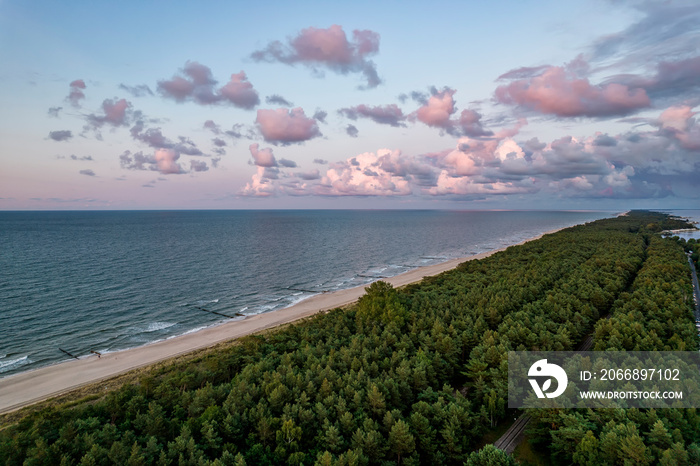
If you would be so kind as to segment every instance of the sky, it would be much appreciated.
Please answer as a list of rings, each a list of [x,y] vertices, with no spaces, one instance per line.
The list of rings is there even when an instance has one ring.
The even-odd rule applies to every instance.
[[[0,210],[205,209],[573,209],[578,210],[679,209],[700,207],[700,37],[700,1],[464,1],[246,2],[119,2],[0,0],[0,206]]]

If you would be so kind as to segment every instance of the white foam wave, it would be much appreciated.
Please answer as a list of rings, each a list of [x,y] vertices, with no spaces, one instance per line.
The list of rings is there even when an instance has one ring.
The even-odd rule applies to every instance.
[[[217,299],[209,300],[199,300],[195,302],[195,306],[196,305],[202,306],[207,304],[218,303],[219,301],[218,297]]]
[[[296,294],[293,298],[289,298],[290,303],[286,307],[290,307],[311,297],[318,295],[320,293],[315,293],[313,294],[308,294],[301,296],[297,296]]]
[[[172,338],[176,338],[178,336],[190,334],[209,327],[210,326],[201,326],[189,330],[185,332],[178,335],[174,335],[174,336],[168,338],[168,339]]]
[[[164,322],[157,322],[149,324],[145,332],[152,332],[165,329],[173,326],[177,324],[176,323]]]
[[[24,365],[33,362],[26,355],[16,359],[12,359],[4,361],[0,361],[0,372],[4,372],[12,369],[18,366]]]

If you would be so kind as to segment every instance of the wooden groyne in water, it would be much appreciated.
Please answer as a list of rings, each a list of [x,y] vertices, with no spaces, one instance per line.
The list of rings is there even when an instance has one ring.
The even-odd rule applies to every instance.
[[[232,319],[236,317],[240,317],[245,315],[244,314],[237,312],[232,316],[215,311],[209,310],[201,307],[195,306],[194,305],[195,309],[196,309],[213,314],[222,316],[228,318]]]

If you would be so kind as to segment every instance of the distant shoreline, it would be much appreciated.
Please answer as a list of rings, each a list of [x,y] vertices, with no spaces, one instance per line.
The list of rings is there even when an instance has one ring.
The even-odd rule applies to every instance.
[[[199,350],[209,348],[223,342],[239,338],[293,322],[321,312],[352,304],[364,295],[367,284],[356,287],[314,295],[289,307],[274,311],[249,316],[242,320],[231,321],[197,331],[131,349],[103,354],[99,357],[93,355],[24,372],[0,379],[0,413],[7,413],[69,392],[82,387],[118,376],[135,369],[142,368]],[[542,233],[514,244],[474,255],[450,260],[437,264],[416,268],[395,276],[381,279],[397,287],[405,286],[452,269],[465,262],[484,258],[513,246],[535,240],[568,227],[563,227]]]

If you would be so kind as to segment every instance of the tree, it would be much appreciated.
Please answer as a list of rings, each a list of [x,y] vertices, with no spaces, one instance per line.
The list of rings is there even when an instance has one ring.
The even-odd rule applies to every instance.
[[[403,421],[400,419],[395,422],[390,431],[389,436],[389,444],[391,451],[397,455],[397,464],[401,464],[401,456],[411,454],[415,448],[415,441],[413,436],[410,432],[408,424]]]
[[[465,464],[467,466],[513,466],[517,465],[516,461],[504,451],[499,449],[492,445],[486,445],[484,448],[478,451],[470,453]]]

